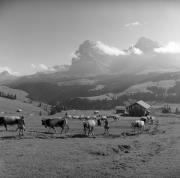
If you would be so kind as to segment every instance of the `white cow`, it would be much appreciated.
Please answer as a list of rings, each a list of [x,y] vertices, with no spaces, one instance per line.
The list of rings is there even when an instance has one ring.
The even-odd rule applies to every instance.
[[[139,131],[143,131],[145,127],[145,122],[141,120],[137,120],[133,122],[132,121],[131,126],[134,130],[134,133],[137,128],[138,130]]]
[[[85,136],[87,133],[89,137],[91,133],[92,137],[94,134],[94,129],[97,124],[95,120],[91,119],[87,120],[83,120],[83,124]],[[88,130],[88,134],[87,132]]]

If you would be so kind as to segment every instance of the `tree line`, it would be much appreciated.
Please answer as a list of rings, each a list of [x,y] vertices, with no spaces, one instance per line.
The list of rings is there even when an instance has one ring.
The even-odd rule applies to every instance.
[[[12,94],[1,92],[0,93],[0,97],[7,98],[9,99],[16,100],[17,97],[16,94]]]

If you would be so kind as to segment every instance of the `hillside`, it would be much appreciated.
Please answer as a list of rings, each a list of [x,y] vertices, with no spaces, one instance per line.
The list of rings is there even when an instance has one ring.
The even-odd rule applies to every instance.
[[[0,115],[9,115],[13,114],[17,115],[22,114],[26,116],[32,115],[32,116],[34,115],[38,115],[40,111],[45,114],[47,113],[40,108],[35,105],[27,103],[22,102],[17,100],[12,100],[0,97]],[[23,109],[21,113],[17,113],[16,110],[19,108]]]
[[[180,102],[180,94],[179,90],[180,86],[180,73],[176,72],[177,73],[166,73],[160,74],[156,73],[145,75],[146,74],[140,75],[103,75],[91,77],[60,79],[56,83],[56,81],[47,82],[29,81],[18,83],[18,82],[9,84],[9,87],[16,88],[27,92],[30,98],[34,100],[44,102],[50,104],[56,104],[57,102],[70,108],[83,109],[101,108],[106,109],[112,108],[116,105],[122,104],[126,101],[132,99],[141,99],[151,101],[174,102]]]

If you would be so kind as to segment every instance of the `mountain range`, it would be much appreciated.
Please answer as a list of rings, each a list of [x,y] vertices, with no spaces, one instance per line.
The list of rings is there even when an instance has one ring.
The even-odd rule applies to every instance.
[[[96,42],[88,40],[84,41],[72,55],[72,61],[71,65],[55,66],[53,72],[46,71],[27,76],[16,77],[12,76],[7,72],[0,73],[0,83],[10,87],[26,91],[31,99],[39,100],[50,104],[54,104],[58,102],[62,102],[72,108],[75,107],[75,108],[83,106],[99,108],[106,100],[106,106],[111,107],[114,105],[121,104],[128,99],[135,99],[154,100],[176,102],[180,102],[180,92],[178,91],[180,78],[180,51],[174,42],[167,45],[162,45],[157,42],[145,37],[140,37],[134,45],[130,45],[127,49],[121,50],[115,47],[108,46],[99,41]]]

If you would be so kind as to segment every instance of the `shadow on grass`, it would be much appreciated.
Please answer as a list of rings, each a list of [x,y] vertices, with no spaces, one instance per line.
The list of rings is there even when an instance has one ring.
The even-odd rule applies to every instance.
[[[16,135],[17,136],[6,136],[0,137],[0,140],[14,140],[21,139],[21,137]]]
[[[33,133],[46,134],[50,135],[57,134],[58,134],[58,132],[54,132],[42,131],[38,131],[30,130],[26,132]],[[60,134],[60,133],[59,132],[59,134]]]
[[[16,132],[16,128],[14,131],[14,129],[12,130],[8,129],[7,131],[4,129],[5,130],[0,130],[0,132],[11,132]]]
[[[68,137],[64,136],[54,136],[50,137],[43,135],[37,135],[39,136],[35,136],[34,138],[43,139],[66,139]]]
[[[90,137],[84,134],[72,134],[74,135],[69,135],[69,138],[88,138]]]

